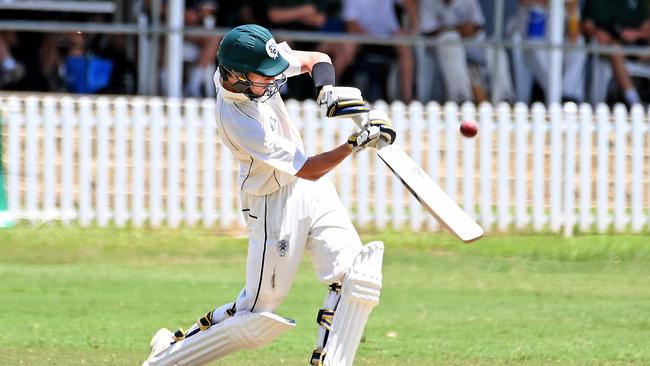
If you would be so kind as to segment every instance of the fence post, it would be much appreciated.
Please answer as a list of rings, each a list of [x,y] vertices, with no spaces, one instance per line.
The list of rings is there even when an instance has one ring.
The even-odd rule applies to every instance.
[[[99,97],[96,102],[98,115],[97,136],[97,166],[96,177],[97,181],[95,195],[96,193],[97,207],[96,215],[98,226],[103,227],[108,226],[110,208],[108,199],[109,195],[108,189],[109,175],[109,156],[110,152],[109,141],[110,129],[112,121],[109,105],[109,100],[105,97]]]
[[[614,107],[615,131],[615,177],[614,181],[615,185],[615,196],[614,227],[616,232],[623,232],[628,221],[625,213],[626,199],[627,163],[626,162],[625,151],[628,145],[627,133],[629,129],[627,122],[627,111],[625,106],[619,104]]]
[[[145,152],[145,145],[144,130],[149,124],[149,117],[145,110],[145,100],[139,97],[132,100],[132,110],[133,116],[131,149],[132,147],[132,178],[131,183],[132,187],[131,214],[132,222],[135,227],[142,227],[145,219],[145,210],[144,190],[145,176],[144,172],[145,164],[144,160]]]
[[[40,173],[38,169],[39,155],[38,149],[39,145],[39,134],[38,129],[41,122],[41,117],[39,113],[39,102],[37,97],[33,96],[28,96],[26,100],[26,112],[27,116],[26,127],[26,142],[25,163],[26,185],[26,206],[27,214],[32,224],[36,224],[37,220],[40,193],[39,188],[39,177]]]
[[[528,223],[527,210],[527,161],[528,137],[530,128],[528,122],[528,107],[523,103],[517,103],[514,108],[515,118],[515,177],[515,223],[517,231],[522,231]]]
[[[549,108],[549,115],[551,123],[551,145],[550,158],[551,162],[550,173],[550,227],[551,231],[557,233],[560,229],[563,221],[562,208],[562,163],[563,157],[562,140],[564,125],[562,118],[562,112],[560,104],[552,104]]]
[[[427,161],[427,172],[433,180],[440,184],[439,179],[440,151],[440,139],[439,135],[441,127],[440,116],[440,107],[436,102],[431,102],[426,105],[427,115],[427,125],[428,137],[427,148],[428,152]],[[427,226],[430,230],[435,231],[439,229],[439,222],[429,215],[427,216]]]
[[[458,107],[456,103],[448,102],[443,106],[445,117],[444,123],[445,135],[445,156],[446,160],[445,165],[445,192],[455,201],[457,201],[457,163],[458,149],[459,127],[460,123],[458,119]]]
[[[412,102],[408,108],[410,117],[408,123],[410,127],[409,130],[409,137],[410,155],[413,160],[418,166],[422,167],[422,145],[423,133],[422,129],[423,108],[421,103],[417,102]],[[410,221],[410,228],[414,231],[418,231],[422,228],[423,214],[422,206],[415,197],[410,197],[409,203]]]
[[[475,153],[475,148],[476,142],[474,138],[465,138],[463,141],[463,168],[464,172],[463,191],[463,208],[469,215],[475,219],[477,218],[476,210],[475,195],[475,176],[476,172]],[[462,121],[476,121],[476,109],[474,104],[470,102],[467,102],[462,105],[461,111],[462,115]]]
[[[113,105],[115,109],[115,140],[114,150],[115,154],[114,185],[114,222],[117,227],[125,227],[128,218],[128,214],[126,206],[127,158],[127,130],[130,126],[131,122],[126,98],[120,97],[115,99]]]
[[[479,108],[480,120],[480,160],[481,208],[480,207],[481,217],[481,224],[486,231],[491,228],[493,221],[492,177],[492,142],[493,124],[492,120],[493,116],[493,110],[491,105],[487,103],[482,103]]]
[[[8,99],[7,104],[9,109],[8,132],[8,161],[7,170],[8,208],[12,217],[16,218],[19,211],[23,206],[21,201],[20,186],[21,166],[20,162],[21,152],[21,132],[24,122],[22,111],[22,105],[17,97],[12,96]]]
[[[80,132],[79,140],[80,144],[79,157],[79,162],[89,162],[86,164],[79,164],[79,222],[82,227],[89,227],[94,216],[93,207],[94,207],[91,189],[92,184],[92,167],[90,163],[93,159],[92,145],[93,135],[93,129],[96,122],[91,99],[88,97],[81,97],[79,100],[80,116],[79,120]]]
[[[637,104],[633,106],[631,111],[632,125],[632,193],[631,201],[632,205],[632,230],[635,234],[641,232],[646,222],[643,210],[643,201],[644,197],[643,186],[644,172],[643,168],[644,154],[644,146],[645,136],[647,129],[643,122],[644,114],[643,107]]]
[[[573,103],[567,103],[564,107],[564,111],[566,138],[564,181],[564,237],[572,237],[575,224],[575,187],[576,143],[577,111],[577,106]]]
[[[547,125],[545,121],[546,115],[545,107],[540,103],[535,103],[532,108],[533,132],[533,154],[532,159],[533,177],[532,181],[533,197],[533,230],[540,233],[544,228],[546,220],[544,207],[545,169],[544,161],[545,137],[547,129]]]
[[[161,197],[163,164],[162,163],[162,131],[166,118],[163,109],[163,104],[161,98],[152,98],[150,101],[150,124],[149,159],[150,163],[149,180],[149,213],[150,225],[155,228],[159,227],[164,215],[162,211]]]
[[[510,188],[510,182],[509,178],[510,172],[510,113],[511,113],[509,105],[502,103],[497,107],[498,129],[498,190],[498,229],[503,232],[507,230],[510,222],[510,206],[509,202]]]
[[[597,147],[598,153],[597,193],[597,224],[598,232],[603,233],[606,231],[609,224],[608,203],[608,172],[608,148],[610,127],[609,118],[609,110],[606,105],[602,104],[597,106],[596,115],[598,126]]]
[[[400,229],[404,226],[405,216],[403,199],[404,197],[404,188],[402,184],[396,180],[398,179],[393,176],[392,183],[392,188],[393,208],[392,227],[396,229]],[[404,128],[403,128],[405,121],[405,105],[401,102],[398,101],[391,104],[391,110],[393,125],[397,136],[404,136]]]
[[[196,131],[199,120],[198,113],[198,104],[196,99],[190,98],[185,100],[184,105],[185,113],[183,114],[184,118],[185,134],[185,152],[184,167],[185,171],[184,194],[185,223],[192,228],[195,225],[198,218],[196,198],[197,178],[198,163],[197,158],[197,142]]]
[[[215,116],[215,106],[214,102],[208,99],[204,99],[201,104],[201,118],[202,123],[201,130],[201,134],[203,138],[202,144],[203,148],[202,153],[202,208],[202,225],[207,228],[214,226],[215,216],[215,208],[214,204],[215,196],[215,162],[216,158],[215,153],[215,139],[216,135]]]
[[[61,101],[62,113],[61,128],[62,126],[62,154],[61,177],[62,181],[61,194],[61,208],[63,223],[67,225],[70,224],[70,220],[76,216],[73,199],[73,191],[74,173],[73,168],[75,159],[73,138],[74,134],[74,129],[78,124],[78,120],[73,99],[69,96],[64,96]]]
[[[582,104],[579,111],[580,123],[580,128],[579,132],[580,136],[580,188],[579,192],[580,196],[580,231],[584,233],[589,230],[593,222],[591,210],[592,206],[592,181],[591,177],[592,173],[593,133],[594,129],[592,107],[587,104]]]
[[[180,157],[179,140],[180,128],[183,123],[181,117],[180,104],[180,100],[176,98],[169,98],[167,101],[168,114],[167,127],[167,152],[165,158],[167,165],[167,222],[173,229],[179,226],[182,215],[181,216],[179,201],[179,188],[180,182],[179,165]]]
[[[59,123],[57,107],[57,100],[52,96],[46,96],[43,100],[44,111],[43,118],[44,133],[43,138],[44,142],[43,146],[43,161],[44,165],[43,170],[43,212],[45,220],[51,220],[57,217],[56,202],[56,170],[57,152],[55,140],[56,134],[56,129]]]

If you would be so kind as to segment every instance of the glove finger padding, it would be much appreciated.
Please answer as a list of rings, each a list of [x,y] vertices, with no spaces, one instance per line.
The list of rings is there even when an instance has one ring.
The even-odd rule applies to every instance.
[[[368,112],[370,109],[362,97],[361,92],[358,88],[348,87],[335,87],[330,85],[326,85],[322,89],[317,98],[317,103],[320,105],[323,115],[331,118],[336,117],[347,117]]]
[[[355,132],[348,137],[348,143],[351,147],[353,152],[357,152],[367,147],[376,147],[377,143],[380,139],[381,131],[379,126],[373,126],[367,125],[360,129],[359,131]]]
[[[375,110],[369,112],[368,117],[368,125],[378,127],[380,131],[380,139],[384,141],[388,146],[394,143],[396,139],[396,133],[386,113],[381,111],[373,111]]]

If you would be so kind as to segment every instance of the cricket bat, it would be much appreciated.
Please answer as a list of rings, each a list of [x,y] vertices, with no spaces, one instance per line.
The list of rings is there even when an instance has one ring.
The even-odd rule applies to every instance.
[[[483,228],[468,214],[416,163],[408,155],[398,144],[382,146],[377,151],[377,155],[420,203],[425,209],[445,227],[460,239],[466,243],[472,242],[481,238],[484,234]],[[351,118],[360,126],[364,125],[366,121],[366,115],[359,115]]]

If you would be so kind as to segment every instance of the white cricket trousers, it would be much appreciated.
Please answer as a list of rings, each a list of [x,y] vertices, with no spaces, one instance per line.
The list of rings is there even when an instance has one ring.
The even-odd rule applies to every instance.
[[[246,285],[236,301],[236,311],[273,312],[287,296],[300,264],[303,251],[307,250],[320,280],[327,283],[340,282],[344,273],[350,268],[356,256],[362,249],[362,243],[332,183],[324,177],[315,182],[299,179],[275,192],[264,196],[257,196],[242,192],[241,197],[242,209],[247,225],[249,241],[246,269]]]

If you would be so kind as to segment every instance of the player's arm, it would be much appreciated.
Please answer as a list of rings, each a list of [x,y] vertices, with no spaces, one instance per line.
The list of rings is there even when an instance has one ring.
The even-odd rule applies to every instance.
[[[368,115],[368,122],[359,130],[350,135],[347,142],[332,150],[309,157],[302,167],[296,174],[297,177],[310,180],[317,180],[329,172],[353,152],[359,151],[367,147],[376,148],[381,144],[393,144],[396,138],[396,134],[385,112],[375,111],[370,111]]]
[[[296,174],[297,177],[313,181],[317,180],[326,174],[334,168],[353,152],[351,144],[345,143],[332,150],[309,157],[303,166]]]
[[[332,64],[331,58],[326,54],[321,52],[311,51],[302,51],[294,50],[293,52],[296,57],[301,65],[301,73],[309,73],[311,76],[314,66],[319,63],[325,63]]]

